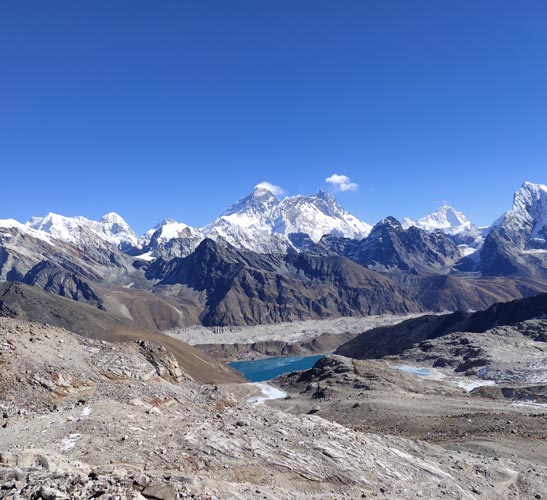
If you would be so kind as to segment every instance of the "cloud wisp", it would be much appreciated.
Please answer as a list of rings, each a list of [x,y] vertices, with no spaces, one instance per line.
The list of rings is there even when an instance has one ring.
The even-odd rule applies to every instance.
[[[358,188],[358,184],[351,181],[349,177],[345,175],[341,175],[335,173],[325,179],[326,182],[330,184],[338,191],[344,192],[347,191],[356,191]]]
[[[277,196],[283,195],[285,192],[281,187],[273,184],[266,181],[261,182],[255,186],[255,189],[265,189]]]

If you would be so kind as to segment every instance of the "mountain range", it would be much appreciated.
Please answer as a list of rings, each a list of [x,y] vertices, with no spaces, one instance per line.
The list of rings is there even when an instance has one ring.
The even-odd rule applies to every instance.
[[[281,199],[261,184],[208,225],[198,229],[168,218],[139,238],[119,214],[109,213],[96,222],[82,217],[68,217],[51,214],[21,223],[12,219],[0,220],[0,280],[21,282],[78,301],[159,331],[199,323],[207,325],[253,324],[340,316],[483,308],[495,303],[547,291],[547,186],[525,182],[515,194],[512,207],[488,228],[477,227],[462,213],[445,204],[433,213],[416,220],[387,217],[372,227],[343,209],[332,195],[322,191],[312,196],[292,196]]]

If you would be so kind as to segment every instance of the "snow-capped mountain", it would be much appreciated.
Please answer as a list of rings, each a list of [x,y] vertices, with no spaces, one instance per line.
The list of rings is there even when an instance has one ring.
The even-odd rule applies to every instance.
[[[139,257],[146,260],[150,260],[157,257],[162,257],[166,259],[177,257],[183,257],[188,255],[196,249],[199,244],[205,237],[200,230],[187,225],[183,223],[177,222],[172,219],[166,219],[146,233],[139,241],[142,253]]]
[[[165,220],[147,232],[139,239],[122,217],[113,212],[105,215],[98,222],[81,216],[71,217],[50,213],[42,217],[34,217],[24,224],[10,219],[0,221],[0,228],[13,228],[49,242],[57,240],[87,251],[91,249],[105,251],[111,246],[143,260],[152,260],[159,257],[166,259],[186,256],[196,249],[200,242],[206,237],[227,242],[236,247],[263,253],[284,253],[290,248],[298,248],[298,241],[318,242],[324,234],[354,239],[362,239],[370,232],[371,226],[361,221],[341,207],[332,195],[322,192],[309,196],[299,195],[280,199],[264,185],[258,185],[253,192],[228,208],[221,216],[201,230],[170,219]]]
[[[493,224],[491,228],[497,228],[499,232],[505,240],[509,241],[522,250],[547,250],[547,186],[525,182],[514,196],[512,208]]]
[[[308,234],[311,240],[316,243],[326,234],[354,239],[362,239],[370,233],[372,227],[368,224],[361,221],[340,206],[333,195],[320,190],[317,194],[310,196],[298,195],[286,198],[279,203],[274,211],[270,220],[273,224],[272,231],[287,236],[292,233],[303,233]]]
[[[50,236],[46,233],[42,231],[36,230],[25,225],[14,219],[0,219],[0,231],[2,238],[10,238],[11,236],[9,230],[15,230],[20,233],[30,233],[33,237],[44,240],[50,243],[51,239]]]
[[[265,187],[257,187],[251,194],[237,202],[212,223],[202,229],[205,235],[213,239],[221,238],[233,245],[262,253],[282,252],[293,246],[289,237],[293,234],[304,234],[317,243],[323,235],[327,234],[356,239],[364,238],[370,231],[371,226],[361,221],[341,207],[333,196],[321,191],[311,196],[299,195],[285,198],[281,200]]]
[[[121,216],[114,212],[111,212],[101,217],[99,221],[103,235],[105,235],[106,239],[117,246],[119,248],[123,250],[136,247],[138,244],[138,238],[133,230]]]
[[[446,234],[453,235],[474,230],[476,227],[462,212],[458,211],[449,205],[445,204],[440,207],[435,211],[417,220],[413,220],[409,218],[405,218],[402,225],[406,228],[414,226],[429,232],[440,230]]]
[[[286,239],[273,234],[270,219],[273,212],[281,201],[270,191],[263,187],[257,186],[252,193],[233,204],[217,219],[202,229],[203,233],[208,237],[214,240],[222,239],[234,246],[262,253],[274,253],[285,252],[290,245]]]
[[[34,217],[24,225],[12,219],[0,220],[0,235],[4,240],[15,238],[17,234],[26,234],[53,245],[60,241],[99,258],[108,258],[109,252],[114,248],[145,261],[161,257],[167,260],[176,257],[184,257],[192,253],[205,238],[226,242],[236,247],[264,254],[283,253],[290,249],[304,251],[317,245],[323,236],[342,239],[361,241],[369,235],[371,227],[342,208],[333,196],[322,191],[310,196],[296,195],[281,199],[264,184],[260,184],[247,196],[230,206],[221,216],[201,230],[170,219],[163,221],[139,239],[122,217],[115,213],[106,214],[98,222],[82,217],[67,217],[52,213],[42,217]],[[512,208],[488,229],[478,228],[461,212],[446,204],[432,213],[417,220],[405,219],[401,227],[407,229],[413,226],[430,234],[443,233],[457,245],[462,256],[474,253],[474,267],[479,263],[479,249],[483,248],[484,238],[494,232],[505,246],[525,252],[547,251],[547,186],[526,182],[515,194]]]
[[[468,255],[479,249],[484,240],[484,228],[479,228],[468,219],[465,215],[448,204],[444,204],[435,211],[419,219],[415,220],[406,217],[403,221],[402,226],[407,229],[413,226],[430,233],[435,231],[439,231],[451,237],[458,246],[462,256]]]
[[[519,275],[530,276],[543,280],[547,279],[547,186],[525,182],[514,195],[512,208],[496,221],[490,228],[480,251],[471,262],[461,262],[466,265],[462,270],[469,270],[478,271],[487,276],[504,276]]]
[[[137,246],[138,242],[137,236],[121,216],[112,212],[105,215],[98,221],[93,221],[81,216],[71,217],[50,213],[43,217],[33,217],[26,223],[25,227],[48,235],[55,239],[83,248],[90,246],[96,246],[100,242],[112,245],[121,250],[125,250]]]

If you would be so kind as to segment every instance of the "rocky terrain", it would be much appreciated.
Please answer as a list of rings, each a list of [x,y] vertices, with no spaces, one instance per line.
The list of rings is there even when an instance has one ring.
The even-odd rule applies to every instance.
[[[516,301],[496,304],[488,309],[474,313],[454,313],[449,315],[425,316],[408,320],[396,325],[377,328],[363,333],[337,349],[336,353],[360,359],[381,359],[407,363],[411,365],[445,369],[452,373],[461,373],[478,376],[481,380],[496,385],[477,389],[483,396],[500,399],[504,397],[524,402],[543,403],[547,401],[547,293]]]
[[[218,360],[225,361],[262,359],[266,357],[289,356],[311,356],[315,354],[322,354],[334,352],[339,346],[345,343],[355,336],[350,333],[344,333],[342,334],[321,334],[310,340],[292,342],[288,342],[277,340],[263,340],[247,344],[236,343],[234,344],[226,343],[198,344],[194,346]]]
[[[488,392],[493,396],[523,394],[523,399],[543,403],[547,402],[547,320],[530,320],[510,326],[499,326],[485,332],[456,332],[434,339],[421,342],[401,353],[397,359],[405,360],[422,365],[427,364],[433,367],[451,367],[455,372],[480,375],[481,379],[494,381],[497,385],[496,392],[490,387]]]
[[[337,423],[313,408],[309,415],[283,409],[283,405],[307,404],[308,396],[256,404],[248,401],[260,388],[251,384],[224,386],[202,386],[187,378],[171,354],[146,342],[112,344],[75,335],[55,327],[8,318],[0,319],[0,399],[4,418],[0,432],[0,498],[70,499],[75,498],[131,498],[135,499],[216,498],[282,499],[315,498],[492,498],[543,498],[546,494],[546,468],[521,456],[483,455],[398,436],[377,434],[372,426],[358,430],[355,426]],[[331,366],[333,387],[343,387],[348,377],[353,391],[366,392],[386,388],[396,396],[421,397],[412,389],[412,377],[393,371],[397,379],[383,378],[387,369],[373,370],[376,378],[367,382],[377,387],[355,389],[353,379],[366,377],[350,360]],[[492,405],[492,400],[474,397],[452,388],[440,388],[430,384],[421,398],[454,397],[461,403]],[[510,407],[511,419],[529,418],[545,429],[545,414],[534,417],[530,410]],[[347,402],[359,410],[369,404],[366,397],[356,397]]]
[[[155,345],[166,348],[175,356],[181,368],[185,370],[186,375],[197,381],[204,383],[216,383],[237,382],[242,380],[239,374],[213,359],[203,352],[179,340],[125,318],[121,318],[86,304],[67,299],[41,290],[37,288],[17,283],[0,283],[0,316],[14,317],[59,327],[89,338],[114,342],[145,340]]]
[[[411,360],[398,358],[387,361],[353,360],[338,356],[323,357],[311,370],[281,376],[277,381],[292,397],[275,405],[296,414],[315,414],[359,430],[422,440],[443,447],[448,454],[458,450],[476,453],[495,461],[503,458],[512,459],[531,470],[547,466],[547,407],[540,404],[525,404],[516,392],[503,394],[495,386],[483,386],[475,389],[482,381],[478,378],[456,373],[449,369],[440,369],[411,372],[422,365],[414,360],[412,366],[401,364]],[[545,495],[546,478],[541,476],[539,493]]]
[[[397,355],[421,342],[442,337],[454,332],[469,332],[482,333],[501,325],[515,325],[523,321],[539,318],[545,318],[547,314],[547,294],[541,294],[527,298],[508,302],[496,303],[487,309],[473,313],[459,311],[451,314],[437,315],[425,315],[404,321],[396,325],[379,327],[364,332],[339,348],[335,353],[358,359],[379,359],[389,355]]]
[[[345,317],[328,320],[311,320],[251,326],[227,327],[208,327],[197,326],[167,331],[169,335],[195,346],[220,360],[230,361],[241,356],[247,358],[258,358],[266,356],[298,356],[332,352],[337,348],[363,332],[380,326],[396,324],[406,319],[416,317],[420,314],[400,315],[391,315],[356,317]]]

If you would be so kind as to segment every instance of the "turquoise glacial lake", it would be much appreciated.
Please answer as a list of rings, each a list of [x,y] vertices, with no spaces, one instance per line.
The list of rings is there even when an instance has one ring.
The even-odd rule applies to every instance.
[[[239,371],[248,379],[253,382],[260,382],[270,380],[282,374],[299,370],[306,370],[312,368],[317,361],[325,355],[306,356],[282,357],[277,357],[248,361],[235,361],[228,364]]]

